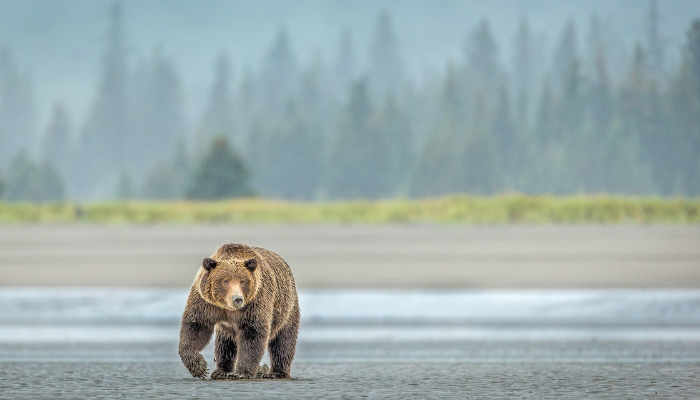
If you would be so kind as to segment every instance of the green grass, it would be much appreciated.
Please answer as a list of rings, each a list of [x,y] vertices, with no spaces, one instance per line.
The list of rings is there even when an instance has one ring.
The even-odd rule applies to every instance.
[[[77,222],[111,224],[142,224],[165,223],[182,224],[205,223],[272,224],[292,223],[297,224],[368,224],[403,223],[472,224],[543,224],[552,223],[577,224],[700,224],[700,199],[643,197],[591,196],[577,196],[563,197],[510,194],[490,197],[456,196],[417,200],[350,201],[309,203],[254,199],[242,199],[212,202],[147,202],[143,201],[117,202],[42,204],[0,202],[0,224],[35,223],[70,223]]]

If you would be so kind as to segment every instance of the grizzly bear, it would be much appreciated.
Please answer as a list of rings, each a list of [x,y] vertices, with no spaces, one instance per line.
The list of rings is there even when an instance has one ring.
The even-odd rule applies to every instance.
[[[215,358],[216,368],[211,375],[211,379],[250,379],[258,377],[258,366],[267,348],[269,354],[271,371],[262,378],[289,378],[296,347],[300,318],[300,311],[295,283],[290,267],[279,255],[263,248],[239,244],[227,244],[220,247],[213,256],[204,259],[191,288],[182,319],[178,351],[182,361],[193,377],[205,379],[208,371],[206,361],[200,353],[209,342],[214,331],[216,332],[215,345]]]

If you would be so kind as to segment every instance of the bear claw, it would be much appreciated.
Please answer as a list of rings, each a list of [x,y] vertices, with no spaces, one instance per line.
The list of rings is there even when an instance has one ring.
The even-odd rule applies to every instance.
[[[221,370],[217,369],[212,372],[210,379],[215,380],[220,380],[233,379],[232,374]]]

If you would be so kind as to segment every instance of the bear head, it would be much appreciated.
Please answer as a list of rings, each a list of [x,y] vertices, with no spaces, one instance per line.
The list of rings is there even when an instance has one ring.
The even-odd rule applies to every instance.
[[[203,260],[200,272],[198,290],[203,299],[210,303],[222,308],[232,310],[240,310],[250,303],[255,297],[259,289],[260,279],[259,263],[255,253],[248,248],[238,245],[224,245],[211,257]]]

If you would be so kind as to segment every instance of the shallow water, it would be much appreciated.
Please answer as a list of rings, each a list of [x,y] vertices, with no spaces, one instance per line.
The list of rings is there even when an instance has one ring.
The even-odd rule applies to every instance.
[[[499,291],[301,291],[302,325],[291,381],[222,382],[191,379],[176,355],[178,324],[187,289],[1,289],[0,294],[0,398],[182,398],[218,396],[242,398],[484,398],[503,397],[536,398],[700,398],[700,291],[689,290]],[[214,353],[210,345],[203,353],[212,370]]]

